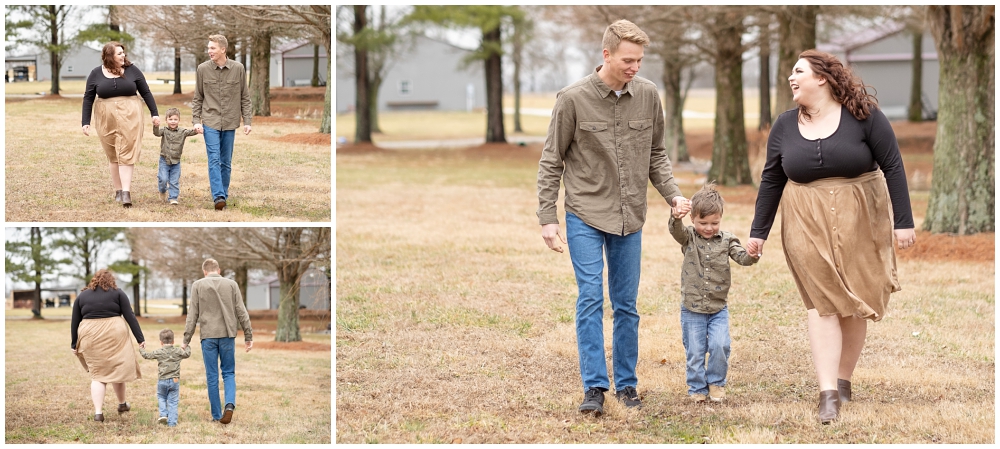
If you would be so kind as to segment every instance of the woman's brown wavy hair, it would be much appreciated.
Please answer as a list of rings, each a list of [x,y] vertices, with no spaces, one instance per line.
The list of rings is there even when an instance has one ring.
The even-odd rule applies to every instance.
[[[101,269],[96,273],[88,285],[84,290],[92,290],[96,291],[97,288],[101,288],[102,290],[107,291],[117,288],[116,282],[113,273],[107,269]]]
[[[826,79],[834,100],[847,107],[848,111],[858,120],[865,120],[870,116],[873,108],[878,108],[878,101],[874,94],[869,94],[867,88],[872,87],[864,84],[860,77],[856,76],[850,68],[846,66],[834,55],[816,50],[811,49],[800,53],[799,58],[804,59],[810,64],[812,70],[816,76]],[[811,116],[804,106],[799,105],[799,118],[809,120]]]
[[[131,61],[127,57],[127,53],[124,45],[116,41],[111,41],[104,45],[102,52],[102,65],[111,73],[118,76],[122,76],[125,67],[132,65]],[[114,57],[117,47],[122,47],[123,52],[126,52],[123,65],[121,68],[116,67]]]

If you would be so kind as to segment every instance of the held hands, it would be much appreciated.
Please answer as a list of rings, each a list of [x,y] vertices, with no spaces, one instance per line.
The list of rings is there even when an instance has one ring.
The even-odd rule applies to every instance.
[[[762,249],[764,245],[765,240],[758,238],[749,238],[747,244],[745,248],[752,258],[760,258],[762,255]]]
[[[82,127],[82,131],[85,136],[89,136],[90,125],[83,125]]]
[[[902,249],[906,249],[915,245],[915,233],[914,229],[894,229],[894,235],[897,242],[898,248]]]
[[[559,240],[564,244],[568,243],[560,233],[559,225],[556,222],[555,223],[542,225],[542,237],[548,247],[552,250],[563,254],[563,249],[559,244]]]
[[[159,116],[153,116],[152,118],[152,122],[153,126],[160,126],[160,120]]]
[[[140,343],[139,342],[139,347],[144,350],[145,348],[145,341],[144,341]]]
[[[673,198],[673,204],[671,208],[671,213],[674,218],[678,219],[682,218],[690,212],[691,208],[691,204],[690,200],[680,196]]]
[[[186,350],[188,348],[188,344],[184,343],[181,344],[181,349],[184,350]]]
[[[194,128],[198,133],[199,134],[204,134],[204,132],[202,124],[196,124],[195,123]]]

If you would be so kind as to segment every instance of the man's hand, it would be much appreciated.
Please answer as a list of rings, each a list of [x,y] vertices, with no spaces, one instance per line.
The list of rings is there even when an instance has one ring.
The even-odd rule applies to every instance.
[[[746,247],[745,247],[750,256],[756,258],[760,258],[762,255],[762,249],[764,245],[765,240],[758,238],[749,238]]]
[[[563,248],[557,243],[561,240],[562,244],[567,244],[567,242],[560,232],[559,224],[553,223],[542,225],[542,237],[548,247],[552,250],[563,254]]]
[[[246,352],[250,352],[250,349],[251,351],[253,345],[253,341],[247,341],[245,342]]]
[[[199,134],[204,134],[204,132],[202,124],[196,124],[195,123],[194,128],[198,133]]]
[[[82,131],[85,136],[89,136],[90,125],[83,125],[82,127]]]
[[[188,348],[188,344],[184,343],[182,343],[181,348],[182,350],[186,350]]]
[[[245,125],[244,128],[245,135],[249,135],[251,131],[251,126],[249,125]]]
[[[671,210],[671,212],[675,218],[679,219],[684,217],[691,209],[691,201],[681,196],[673,197],[673,204]]]

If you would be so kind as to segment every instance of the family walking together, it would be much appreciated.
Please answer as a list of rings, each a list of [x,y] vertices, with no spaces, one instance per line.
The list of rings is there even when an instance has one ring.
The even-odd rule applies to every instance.
[[[142,111],[142,102],[150,110],[154,136],[161,138],[158,177],[158,189],[161,200],[173,205],[179,204],[181,157],[186,138],[198,134],[204,135],[208,165],[208,174],[212,204],[217,211],[227,209],[235,134],[242,118],[244,135],[250,134],[252,113],[245,66],[225,56],[229,41],[222,35],[210,35],[207,50],[210,60],[198,65],[192,107],[193,129],[180,128],[180,110],[171,107],[166,114],[167,128],[160,130],[161,122],[155,101],[142,72],[128,59],[123,44],[114,41],[106,43],[102,50],[102,63],[89,74],[83,99],[82,132],[89,137],[92,123],[109,163],[115,201],[127,209],[133,206],[131,187],[135,165],[140,157],[145,126]]]
[[[117,287],[113,273],[106,269],[99,270],[74,303],[71,324],[71,349],[91,379],[91,395],[94,407],[94,421],[104,422],[103,406],[107,384],[111,383],[118,403],[117,411],[120,416],[132,409],[126,398],[126,383],[142,378],[140,367],[131,343],[130,332],[138,344],[141,357],[158,361],[158,380],[156,390],[159,415],[158,422],[173,427],[178,423],[181,362],[193,354],[189,345],[198,327],[206,378],[206,385],[212,422],[227,424],[233,419],[236,401],[235,358],[235,339],[239,329],[243,330],[246,353],[253,347],[251,323],[237,283],[221,276],[218,262],[207,258],[201,267],[205,277],[192,284],[190,303],[181,346],[174,346],[174,331],[165,328],[159,332],[160,349],[147,351],[142,330],[131,308],[127,295]],[[225,405],[220,402],[219,391],[220,369],[223,382]]]
[[[896,276],[895,247],[908,248],[916,242],[903,164],[892,128],[863,82],[833,55],[813,50],[802,52],[788,79],[797,106],[775,119],[767,144],[767,154],[750,234],[745,248],[734,234],[721,230],[724,201],[711,182],[687,200],[676,184],[664,144],[664,116],[654,83],[637,76],[650,37],[632,22],[620,19],[606,29],[603,39],[603,63],[586,77],[559,91],[538,168],[538,217],[543,240],[551,250],[562,254],[567,244],[578,287],[575,322],[583,397],[580,412],[601,415],[606,393],[611,387],[605,355],[603,316],[604,261],[613,318],[611,361],[616,399],[626,407],[642,407],[637,375],[639,315],[636,308],[641,264],[641,238],[647,210],[646,188],[650,182],[672,209],[667,227],[684,255],[681,271],[680,321],[686,357],[687,394],[693,402],[724,401],[730,351],[728,292],[731,288],[730,259],[745,267],[758,262],[778,209],[782,211],[781,237],[786,260],[805,307],[809,339],[818,386],[817,420],[825,425],[839,418],[842,404],[852,400],[851,379],[865,341],[868,320],[879,321],[884,317],[890,294],[900,289]],[[566,236],[561,235],[556,204],[561,181],[564,186]],[[690,213],[691,226],[684,226],[681,219]]]

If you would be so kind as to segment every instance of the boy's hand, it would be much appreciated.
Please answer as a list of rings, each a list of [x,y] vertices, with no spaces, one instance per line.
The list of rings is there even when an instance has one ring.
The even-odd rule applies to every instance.
[[[145,348],[145,341],[142,342],[138,344],[139,347],[144,350]]]
[[[195,123],[194,128],[198,133],[199,134],[204,134],[203,128],[202,124],[196,124]]]
[[[746,248],[751,257],[756,258],[760,258],[762,255],[762,250],[765,240],[758,238],[750,238],[747,243]]]
[[[674,197],[672,206],[671,211],[675,218],[682,218],[690,212],[691,208],[691,201],[681,196],[677,196],[679,197]]]

